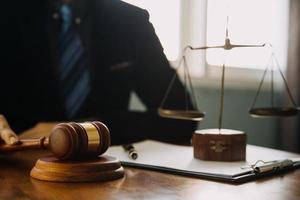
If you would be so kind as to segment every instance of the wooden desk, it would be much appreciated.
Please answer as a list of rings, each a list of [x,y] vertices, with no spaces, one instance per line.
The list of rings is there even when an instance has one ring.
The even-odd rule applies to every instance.
[[[72,200],[81,199],[86,199],[90,200],[97,199],[114,199],[118,200],[135,199],[193,199],[197,200],[202,199],[220,199],[224,200],[229,199],[270,200],[284,199],[285,200],[291,199],[296,200],[300,200],[300,170],[296,170],[284,175],[261,179],[257,181],[239,185],[233,185],[174,175],[150,171],[131,168],[125,168],[126,172],[126,177],[115,181],[107,182],[66,184],[62,183],[43,182],[30,178],[29,173],[35,162],[38,158],[49,153],[45,151],[19,152],[13,155],[7,156],[0,156],[0,199],[41,199],[45,200],[50,199],[68,199]],[[39,125],[34,129],[39,131],[43,130],[43,126]],[[32,135],[34,130],[25,133],[25,136]],[[52,126],[46,126],[47,129]],[[289,153],[285,154],[289,157]]]

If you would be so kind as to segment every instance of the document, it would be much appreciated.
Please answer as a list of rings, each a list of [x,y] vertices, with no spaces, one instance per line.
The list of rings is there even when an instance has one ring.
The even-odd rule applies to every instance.
[[[277,150],[261,147],[250,145],[247,146],[247,160],[239,162],[221,162],[205,161],[193,158],[193,146],[182,146],[169,144],[150,140],[145,141],[133,144],[138,154],[138,159],[135,160],[131,159],[121,146],[111,146],[105,154],[117,157],[123,165],[143,168],[175,173],[183,175],[188,175],[212,179],[228,181],[237,181],[246,175],[254,175],[253,170],[250,166],[260,160],[264,161],[281,160],[287,159],[286,155],[293,156],[289,158],[296,161],[300,161],[299,155]]]

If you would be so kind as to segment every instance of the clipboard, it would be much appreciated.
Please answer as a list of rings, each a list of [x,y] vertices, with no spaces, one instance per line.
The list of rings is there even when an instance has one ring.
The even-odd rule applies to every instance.
[[[135,160],[131,159],[121,146],[114,146],[109,148],[106,154],[116,157],[121,161],[122,165],[132,167],[152,170],[186,176],[210,180],[239,184],[258,179],[259,178],[284,173],[288,171],[300,168],[300,155],[272,149],[250,145],[247,145],[247,161],[237,162],[224,162],[204,161],[193,158],[193,148],[190,146],[182,146],[164,143],[150,140],[145,141],[133,144],[133,145],[140,156]],[[286,159],[288,155],[290,159]]]

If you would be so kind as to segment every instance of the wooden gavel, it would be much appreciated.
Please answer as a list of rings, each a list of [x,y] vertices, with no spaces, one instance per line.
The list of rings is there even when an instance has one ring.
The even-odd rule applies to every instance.
[[[0,145],[0,153],[7,153],[21,150],[32,149],[50,149],[54,156],[61,160],[71,160],[84,158],[89,157],[95,157],[102,154],[107,150],[110,145],[110,136],[109,129],[101,122],[96,121],[94,122],[76,123],[72,122],[68,123],[61,123],[57,125],[53,128],[49,137],[42,137],[38,139],[25,139],[21,140],[18,144],[14,145],[10,145],[4,144]]]

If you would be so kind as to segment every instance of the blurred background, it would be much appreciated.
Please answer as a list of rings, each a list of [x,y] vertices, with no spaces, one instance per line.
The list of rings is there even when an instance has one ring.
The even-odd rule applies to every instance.
[[[280,67],[283,72],[295,101],[299,106],[299,77],[300,25],[298,20],[300,11],[300,1],[296,0],[174,0],[155,1],[150,0],[122,0],[129,3],[145,9],[149,12],[151,21],[162,44],[166,55],[173,67],[177,66],[182,54],[182,49],[189,44],[195,47],[210,45],[223,45],[225,40],[225,33],[228,15],[229,38],[233,44],[269,44],[262,48],[238,48],[228,51],[221,50],[187,51],[186,55],[197,97],[197,102],[201,110],[206,112],[206,118],[197,126],[200,129],[217,127],[221,79],[221,67],[224,62],[226,66],[225,79],[225,94],[223,128],[242,130],[248,134],[248,143],[251,144],[296,152],[300,152],[300,143],[299,120],[298,116],[283,118],[274,117],[270,118],[252,118],[248,113],[258,89],[264,71],[269,64],[274,66],[274,63],[269,63],[271,54],[274,53]],[[279,106],[292,106],[283,81],[277,68],[274,75],[274,105]],[[256,105],[260,107],[270,106],[271,92],[271,76],[269,72],[265,78]],[[130,110],[144,110],[145,108],[134,93],[132,93]]]

